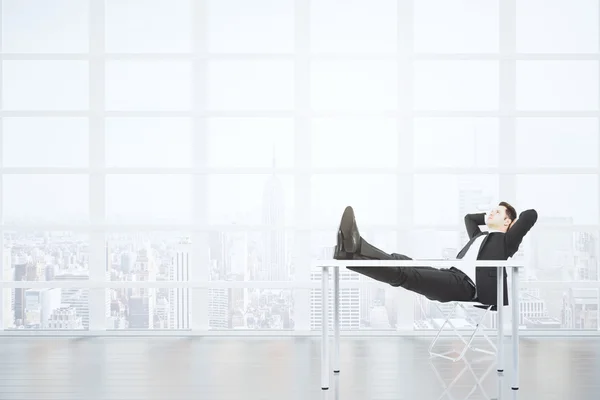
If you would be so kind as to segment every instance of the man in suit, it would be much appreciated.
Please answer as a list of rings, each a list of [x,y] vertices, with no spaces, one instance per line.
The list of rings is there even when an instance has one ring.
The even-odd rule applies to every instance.
[[[497,268],[475,267],[469,270],[461,270],[454,267],[441,269],[429,267],[347,267],[352,270],[377,280],[421,294],[429,299],[441,302],[460,301],[472,301],[493,306],[497,306]],[[524,237],[537,221],[537,213],[534,209],[523,211],[518,217],[515,209],[507,202],[502,202],[487,213],[467,214],[464,219],[470,240],[458,254],[456,258],[466,260],[506,260],[516,253]],[[360,236],[352,207],[347,207],[343,214],[337,235],[337,243],[334,253],[334,259],[341,260],[412,260],[408,256],[396,253],[388,254],[370,244]],[[508,305],[508,293],[506,281],[506,273],[504,269],[504,305]],[[487,225],[489,231],[481,232],[480,225]]]

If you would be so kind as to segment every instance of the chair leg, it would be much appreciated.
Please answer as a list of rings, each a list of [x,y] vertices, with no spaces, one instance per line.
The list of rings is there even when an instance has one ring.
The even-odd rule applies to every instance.
[[[444,328],[448,324],[454,328],[450,320],[453,315],[458,307],[458,303],[454,303],[454,306],[451,311],[446,318],[429,347],[429,352],[431,357],[437,356],[438,357],[449,359],[451,360],[453,358],[448,357],[447,354],[451,354],[453,351],[448,352],[444,353],[436,353],[432,351],[439,338]],[[436,306],[440,312],[442,312],[438,304]]]
[[[454,378],[450,383],[446,383],[434,363],[430,359],[429,363],[442,387],[443,392],[437,400],[440,400],[446,397],[451,400],[455,399],[451,392],[453,388],[467,371],[469,371],[475,381],[474,385],[466,396],[460,398],[464,400],[471,398],[479,388],[484,399],[490,399],[490,397],[484,389],[483,382],[487,377],[495,366],[495,363],[492,362],[481,377],[478,377],[468,359],[461,360],[465,364],[462,369]]]
[[[438,357],[447,359],[455,362],[461,360],[469,349],[479,352],[491,355],[495,355],[497,350],[495,345],[489,338],[483,329],[480,330],[483,320],[488,313],[491,307],[488,307],[482,317],[476,321],[469,317],[467,319],[470,324],[475,328],[467,341],[453,324],[451,318],[459,306],[466,311],[465,307],[457,301],[440,328],[436,336],[432,342],[429,348],[430,357]],[[446,325],[450,326],[458,338],[463,342],[463,347],[461,351],[453,349],[453,350],[443,353],[437,353],[433,351],[433,349]],[[492,351],[471,346],[476,336],[481,331],[484,337],[494,350]],[[454,353],[458,354],[457,358],[448,356]],[[441,311],[439,305],[436,305],[437,309]]]
[[[492,307],[488,307],[484,313],[478,321],[473,320],[469,321],[472,325],[475,325],[475,329],[468,343],[465,342],[466,346],[461,356],[462,357],[468,348],[474,351],[484,353],[490,355],[495,355],[497,351],[496,346],[486,333],[484,329],[479,330],[483,326],[482,323],[491,308]],[[476,334],[480,331],[482,335],[487,341],[493,349],[493,351],[491,351],[471,346]],[[464,310],[464,307],[461,303],[460,305]]]

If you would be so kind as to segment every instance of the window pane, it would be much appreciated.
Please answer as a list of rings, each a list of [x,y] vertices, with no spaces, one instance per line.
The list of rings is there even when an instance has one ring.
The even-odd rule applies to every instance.
[[[125,111],[185,111],[191,109],[191,63],[187,61],[107,61],[106,66],[106,106],[108,110]]]
[[[517,186],[516,190],[518,203],[517,208],[518,212],[531,208],[536,209],[539,215],[538,223],[543,222],[545,218],[553,218],[552,223],[579,224],[598,224],[598,177],[594,174],[587,175],[517,175]]]
[[[415,108],[421,110],[484,111],[497,110],[499,95],[499,77],[498,62],[492,61],[416,61],[415,66]]]
[[[50,111],[61,110],[87,110],[89,106],[89,94],[88,90],[89,78],[89,70],[87,61],[3,61],[3,89],[2,94],[3,105],[6,110],[45,110]]]
[[[107,222],[112,223],[139,223],[143,224],[156,223],[178,223],[185,224],[191,222],[191,203],[192,181],[190,176],[182,175],[107,175],[106,182],[106,206]]]
[[[190,51],[192,34],[191,0],[107,0],[105,8],[106,44],[107,53],[181,53]]]
[[[9,174],[3,176],[3,203],[4,221],[9,224],[23,223],[27,224],[46,223],[85,223],[89,221],[89,180],[87,175],[26,175],[22,174],[16,175]]]
[[[574,232],[543,226],[539,226],[532,232],[530,245],[526,253],[529,279],[536,281],[598,281],[598,231],[586,232],[578,231]],[[540,216],[540,222],[552,222],[559,223],[564,218],[556,218]]]
[[[314,61],[311,65],[311,105],[314,110],[350,110],[354,111],[375,110],[394,110],[397,106],[397,63],[393,61]]]
[[[215,288],[209,290],[209,325],[211,330],[243,329],[262,330],[285,330],[294,329],[294,316],[293,291],[289,289],[267,289],[235,288],[229,289]]]
[[[530,288],[521,289],[520,303],[521,309],[521,323],[529,330],[544,330],[561,329],[592,330],[597,331],[598,325],[598,288],[579,288],[575,287],[566,287],[562,289]]]
[[[545,167],[566,168],[586,167],[593,168],[598,166],[598,118],[522,118],[517,120],[516,151],[517,167],[533,167],[541,168]]]
[[[292,53],[294,49],[294,29],[295,21],[293,0],[280,0],[275,2],[266,0],[248,2],[241,0],[209,0],[208,26],[209,48],[210,52],[223,53]]]
[[[89,326],[89,289],[81,288],[54,288],[50,287],[41,289],[21,288],[0,290],[5,299],[11,307],[10,311],[6,309],[4,311],[9,313],[5,318],[5,328],[9,330],[17,329],[34,330],[87,330]],[[14,297],[14,306],[10,303]]]
[[[232,175],[221,174],[208,176],[208,220],[210,224],[265,224],[271,226],[282,226],[293,222],[294,214],[294,177],[287,175],[248,174]]]
[[[76,276],[71,280],[89,280],[89,268],[90,246],[88,234],[69,231],[46,231],[13,230],[4,232],[4,263],[6,268],[4,272],[8,281],[48,281],[66,279],[63,275]]]
[[[575,0],[567,2],[559,0],[532,0],[523,2],[516,2],[517,42],[517,51],[525,53],[594,53],[598,51],[598,2],[594,0]]]
[[[370,298],[361,294],[365,291],[360,288],[340,288],[339,292],[340,296],[339,308],[340,316],[340,330],[347,331],[356,331],[368,324],[368,320],[361,320],[361,316],[368,316],[367,305]],[[311,330],[320,330],[322,325],[322,295],[320,289],[310,289],[310,326]],[[359,279],[359,274],[353,272],[348,270],[342,269],[340,272],[340,281],[346,281],[350,280],[355,281]],[[311,281],[321,282],[322,270],[312,270],[311,275]],[[330,291],[328,303],[331,310],[333,309],[333,296],[332,291]],[[329,328],[333,330],[333,318],[330,312],[329,323]],[[382,282],[380,287],[385,286]],[[364,297],[364,303],[361,303]],[[369,288],[370,291],[374,290]]]
[[[566,290],[555,291],[556,295],[554,296],[547,291],[542,296],[550,300],[548,302],[552,304],[554,313],[556,319],[562,320],[562,328],[566,329],[583,330],[590,330],[597,331],[599,327],[598,320],[598,312],[600,301],[599,290],[596,288],[579,288],[575,283],[573,287],[565,288]],[[559,313],[556,313],[558,304],[562,306]]]
[[[334,233],[338,226],[345,207],[349,205],[353,206],[356,215],[358,226],[369,224],[394,225],[396,221],[397,209],[397,176],[393,174],[369,175],[344,175],[324,174],[311,176],[311,213],[313,225],[331,227],[333,233],[331,238],[335,239]]]
[[[88,32],[89,10],[89,2],[81,1],[57,0],[2,0],[2,50],[7,53],[84,53],[88,51],[89,36]]]
[[[416,174],[414,180],[414,223],[428,225],[462,225],[464,216],[468,213],[484,212],[488,210],[499,202],[499,176],[494,174],[467,175],[429,174]],[[440,195],[444,197],[440,204]]]
[[[213,60],[208,63],[208,105],[211,110],[291,110],[294,106],[294,63],[287,61],[239,61]]]
[[[565,111],[598,110],[598,61],[564,61],[517,61],[517,109],[521,110],[546,111]]]
[[[406,243],[406,249],[397,251],[416,259],[440,259],[455,258],[458,253],[467,242],[462,240],[462,231],[441,231],[434,229],[421,229],[411,232],[412,243]]]
[[[89,264],[90,251],[88,234],[69,232],[47,231],[43,232],[23,231],[4,231],[4,281],[34,281],[89,280]],[[41,289],[41,293],[34,293],[40,289],[26,289],[16,288],[2,290],[5,328],[12,329],[26,327],[30,329],[89,329],[88,289],[70,288]],[[36,301],[41,297],[46,306],[41,309]]]
[[[310,39],[312,52],[319,53],[327,52],[332,53],[395,53],[397,49],[396,40],[397,12],[396,1],[392,0],[376,1],[378,2],[360,1],[346,2],[338,0],[323,0],[311,2],[310,25],[311,35]]]
[[[183,168],[192,166],[191,154],[192,150],[192,141],[191,120],[186,118],[107,118],[105,127],[106,131],[106,167],[178,167]]]
[[[84,118],[58,118],[29,117],[25,118],[3,118],[3,163],[5,167],[87,167],[89,162],[88,137],[88,120]]]
[[[472,167],[497,167],[498,161],[499,129],[498,120],[494,118],[416,118],[414,128],[414,167],[453,167],[457,168]]]
[[[221,231],[209,231],[210,264],[211,263],[210,277],[210,281],[288,281],[294,279],[294,258],[292,252],[294,245],[294,232],[281,230],[255,232]]]
[[[415,48],[416,52],[447,53],[496,53],[499,49],[499,6],[497,1],[461,0],[457,1],[431,0],[422,0],[414,3],[415,31]]]
[[[107,235],[107,241],[110,271],[110,280],[115,281],[189,281],[191,244],[189,232],[151,232],[119,233],[115,232]],[[107,290],[107,295],[110,300],[110,315],[107,319],[107,329],[190,329],[190,313],[191,289],[179,288],[154,288],[146,289],[124,288],[112,288]]]
[[[397,167],[398,149],[398,133],[395,119],[373,119],[353,118],[341,119],[319,118],[313,120],[311,131],[312,157],[312,166],[319,168],[361,167],[368,168],[388,167],[393,168]]]
[[[289,118],[210,118],[208,122],[208,166],[213,167],[270,167],[274,165],[278,167],[294,167],[294,120]]]

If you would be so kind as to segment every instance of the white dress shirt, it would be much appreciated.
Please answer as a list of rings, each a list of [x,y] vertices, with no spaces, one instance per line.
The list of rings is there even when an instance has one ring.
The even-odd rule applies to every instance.
[[[463,272],[476,284],[476,269],[475,262],[477,258],[479,252],[484,239],[489,235],[496,233],[502,233],[498,230],[490,229],[488,231],[488,235],[480,235],[472,244],[462,259],[462,260],[466,261],[470,261],[473,263],[466,263],[466,265],[462,265],[460,269]]]

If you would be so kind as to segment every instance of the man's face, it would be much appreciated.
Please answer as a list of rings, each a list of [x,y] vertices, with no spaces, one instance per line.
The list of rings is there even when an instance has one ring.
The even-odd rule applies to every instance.
[[[505,231],[507,230],[509,226],[511,221],[507,218],[506,211],[506,207],[502,206],[496,206],[490,210],[487,216],[486,225],[490,228]]]

